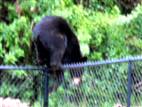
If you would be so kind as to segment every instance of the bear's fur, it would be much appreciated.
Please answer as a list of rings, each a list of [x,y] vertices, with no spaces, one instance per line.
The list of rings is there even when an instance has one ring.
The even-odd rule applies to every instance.
[[[66,21],[66,20],[61,17],[57,16],[46,16],[37,24],[35,26],[33,30],[33,41],[36,46],[37,50],[38,63],[41,65],[46,65],[50,68],[52,69],[51,72],[52,74],[52,70],[57,71],[55,70],[59,70],[62,64],[68,63],[72,63],[86,61],[86,57],[82,57],[78,40],[76,36],[71,29],[69,25]]]
[[[63,71],[61,65],[63,64],[70,63],[81,62],[86,61],[87,58],[82,56],[80,49],[79,42],[76,36],[73,32],[66,20],[64,18],[57,16],[46,16],[38,23],[37,23],[33,29],[33,39],[32,37],[33,43],[37,52],[36,57],[37,55],[37,60],[38,64],[42,65],[46,65],[51,69],[48,71],[51,76],[56,77],[57,81],[58,79],[59,85],[62,81],[63,77]],[[82,74],[82,71],[79,72],[81,73],[78,73],[71,71],[70,70],[72,78],[81,78]],[[57,85],[56,89],[58,87]],[[76,75],[79,74],[81,75]]]

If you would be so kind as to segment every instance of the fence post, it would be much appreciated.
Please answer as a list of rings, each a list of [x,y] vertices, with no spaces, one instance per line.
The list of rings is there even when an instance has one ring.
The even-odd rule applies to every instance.
[[[44,103],[43,107],[48,107],[48,84],[49,84],[48,71],[46,67],[43,71],[44,75]]]
[[[131,88],[132,84],[132,76],[131,78],[132,70],[132,62],[130,60],[128,63],[128,78],[127,91],[127,107],[130,107],[131,105],[131,96],[132,92]]]

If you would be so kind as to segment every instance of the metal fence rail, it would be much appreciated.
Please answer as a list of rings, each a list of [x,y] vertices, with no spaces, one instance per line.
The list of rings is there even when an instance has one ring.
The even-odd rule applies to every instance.
[[[55,79],[55,77],[51,77],[48,73],[49,69],[47,67],[37,66],[18,66],[0,65],[0,97],[6,98],[7,97],[17,98],[23,101],[31,104],[31,106],[36,107],[42,106],[47,107],[104,107],[114,107],[118,104],[124,107],[141,107],[142,103],[141,98],[142,100],[142,56],[135,57],[130,57],[110,60],[80,63],[63,65],[62,68],[64,69],[63,74],[60,79]],[[73,80],[74,75],[78,75],[83,81],[78,85],[74,85]],[[50,89],[53,91],[49,93]]]

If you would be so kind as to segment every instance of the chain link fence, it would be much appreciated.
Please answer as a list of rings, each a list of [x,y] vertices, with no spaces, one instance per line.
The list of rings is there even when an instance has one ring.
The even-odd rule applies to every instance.
[[[43,67],[28,67],[0,66],[0,97],[5,98],[9,97],[17,99],[17,98],[33,107],[72,107],[142,107],[142,56],[138,57],[134,57],[119,59],[103,61],[95,62],[89,62],[76,64],[66,65],[63,66],[64,71],[62,75],[59,80],[52,76],[47,74],[48,70]],[[82,80],[80,84],[74,84],[74,75],[79,77]]]
[[[16,101],[16,100],[20,100],[21,102],[26,103],[27,106],[17,106],[19,105],[11,106],[2,106],[2,104],[0,104],[0,107],[28,107],[32,105],[33,106],[37,107],[41,107],[41,106],[43,102],[43,97],[42,99],[43,93],[42,94],[43,86],[43,72],[37,71],[39,70],[29,69],[27,66],[27,69],[22,68],[17,66],[18,67],[6,66],[1,66],[0,75],[0,98],[6,103],[10,103],[14,104],[14,102],[18,104]],[[13,102],[11,101],[9,100],[13,100]],[[4,103],[3,105],[5,105]]]

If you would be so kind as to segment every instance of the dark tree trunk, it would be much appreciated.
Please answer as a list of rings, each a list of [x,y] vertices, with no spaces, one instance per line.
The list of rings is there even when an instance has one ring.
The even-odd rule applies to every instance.
[[[92,0],[73,0],[75,4],[78,4],[76,5],[81,4],[85,7],[89,7],[90,1]]]
[[[121,11],[121,13],[126,15],[131,13],[131,12],[137,5],[137,4],[141,3],[141,0],[117,0],[117,3]]]
[[[8,24],[10,23],[10,20],[8,18],[9,10],[7,6],[7,3],[10,3],[15,4],[16,1],[19,1],[17,0],[0,0],[0,22],[2,22],[2,21]]]

